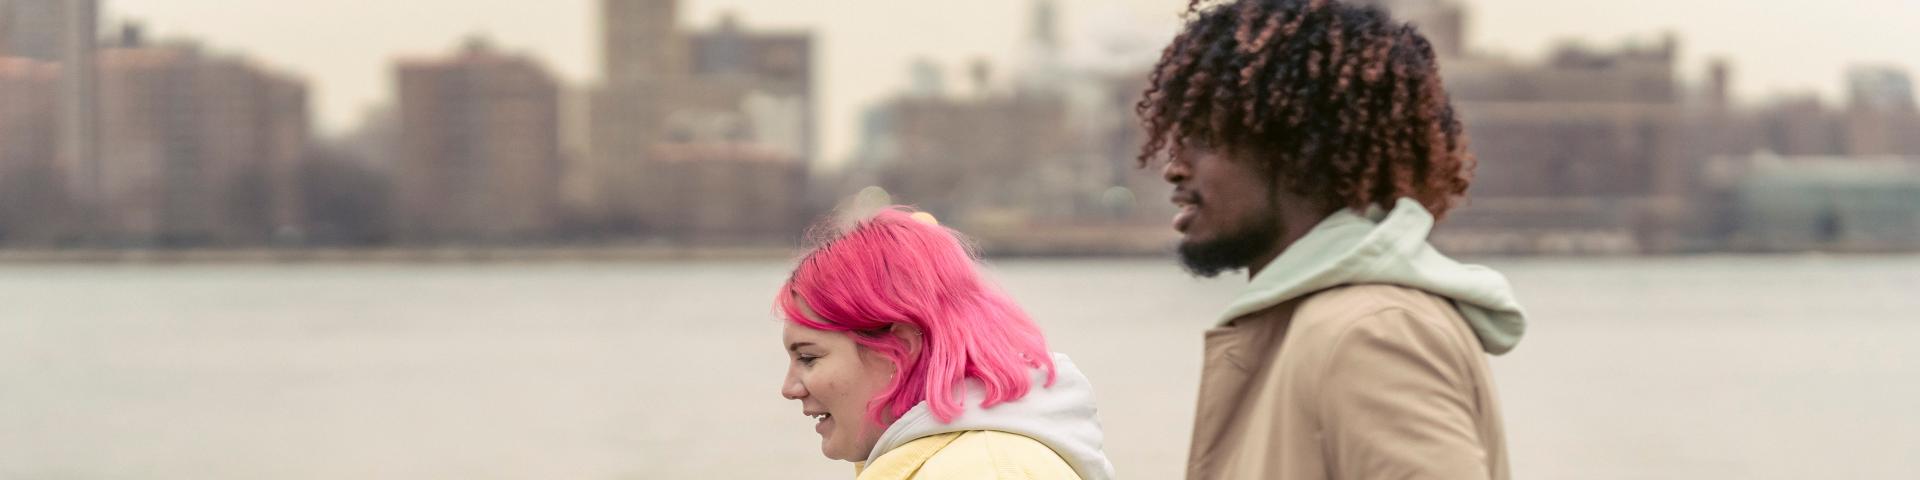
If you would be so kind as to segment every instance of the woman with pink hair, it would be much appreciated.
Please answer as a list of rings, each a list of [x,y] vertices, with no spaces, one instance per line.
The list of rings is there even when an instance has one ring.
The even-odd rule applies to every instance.
[[[975,256],[957,233],[940,226],[928,214],[893,206],[828,236],[802,258],[776,298],[777,311],[785,318],[783,340],[790,362],[780,391],[785,398],[801,401],[804,414],[815,418],[823,453],[829,458],[855,462],[858,480],[929,478],[1110,480],[1113,471],[1101,447],[1102,435],[1089,382],[1066,356],[1048,352],[1042,332],[1018,306],[979,273]]]

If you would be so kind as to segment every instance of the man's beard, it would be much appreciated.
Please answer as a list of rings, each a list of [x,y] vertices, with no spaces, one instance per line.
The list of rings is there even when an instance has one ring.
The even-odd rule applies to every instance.
[[[1211,278],[1225,272],[1248,268],[1277,243],[1281,234],[1278,220],[1272,214],[1259,216],[1252,222],[1240,228],[1222,233],[1219,237],[1205,242],[1182,241],[1178,246],[1178,254],[1185,269],[1195,276]]]

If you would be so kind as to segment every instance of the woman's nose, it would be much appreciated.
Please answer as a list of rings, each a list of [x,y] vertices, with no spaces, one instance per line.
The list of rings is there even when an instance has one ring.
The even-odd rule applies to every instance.
[[[794,400],[806,397],[808,393],[803,383],[796,376],[789,374],[783,381],[781,392],[782,396],[787,399]]]

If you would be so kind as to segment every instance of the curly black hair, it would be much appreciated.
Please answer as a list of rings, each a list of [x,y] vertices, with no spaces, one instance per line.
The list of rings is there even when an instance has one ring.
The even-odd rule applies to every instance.
[[[1378,7],[1327,0],[1239,0],[1202,9],[1199,0],[1191,0],[1186,15],[1191,19],[1163,53],[1151,75],[1150,85],[1135,108],[1149,136],[1137,159],[1144,168],[1163,152],[1176,157],[1189,147],[1202,145],[1249,153],[1288,191],[1363,212],[1370,204],[1390,208],[1397,197],[1414,197],[1437,217],[1444,216],[1467,191],[1475,161],[1467,149],[1466,137],[1442,85],[1434,48],[1412,25],[1396,21]]]

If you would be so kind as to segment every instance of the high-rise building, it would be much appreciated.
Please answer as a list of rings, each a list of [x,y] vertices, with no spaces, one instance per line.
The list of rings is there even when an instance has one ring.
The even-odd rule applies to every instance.
[[[738,85],[742,93],[735,106],[751,125],[751,142],[811,165],[815,147],[812,39],[806,32],[751,31],[743,30],[735,17],[727,15],[716,29],[691,35],[692,75],[701,82],[722,82]]]
[[[800,232],[809,216],[798,199],[803,198],[807,175],[803,165],[792,157],[758,146],[736,143],[705,142],[662,144],[650,150],[641,196],[648,199],[642,218],[655,233],[683,240],[699,241],[703,244],[728,243],[746,243],[774,238],[793,238]]]
[[[399,97],[400,151],[396,173],[399,233],[410,239],[431,241],[457,239],[505,242],[549,235],[559,220],[560,152],[558,83],[544,67],[528,57],[498,52],[481,40],[472,40],[457,54],[440,58],[404,60],[395,69]]]
[[[647,78],[669,78],[685,76],[688,67],[684,34],[678,28],[679,0],[601,0],[602,49],[604,74],[608,83],[617,84],[632,80]]]
[[[1847,71],[1847,84],[1850,109],[1861,110],[1890,111],[1911,111],[1916,108],[1913,83],[1910,76],[1902,69],[1890,66],[1856,66]]]
[[[1130,69],[1109,72],[1091,62],[1068,61],[1059,27],[1059,1],[1032,0],[1019,48],[1004,79],[998,79],[984,59],[965,65],[967,87],[946,92],[939,66],[923,59],[908,66],[913,87],[869,110],[863,124],[861,149],[842,190],[879,186],[899,200],[930,210],[953,224],[990,236],[1011,232],[1025,234],[1051,227],[1121,224],[1142,221],[1158,226],[1168,211],[1151,207],[1167,203],[1150,199],[1165,185],[1133,162],[1144,136],[1131,111],[1146,83],[1147,73]]]
[[[601,0],[600,5],[602,52],[602,83],[588,93],[587,160],[570,174],[587,179],[574,179],[565,183],[584,185],[591,209],[615,230],[637,229],[645,201],[640,190],[645,181],[642,163],[649,147],[664,140],[665,119],[692,84],[686,80],[689,68],[684,33],[678,25],[678,0]]]
[[[211,54],[195,44],[148,45],[129,43],[100,51],[101,163],[98,206],[102,216],[96,227],[105,238],[123,242],[168,244],[251,243],[300,233],[301,222],[296,178],[308,144],[308,115],[304,82],[239,58]]]
[[[57,64],[16,57],[0,57],[0,173],[31,166],[53,167],[56,156],[55,126],[57,118],[55,96],[59,71]]]
[[[66,195],[57,162],[57,111],[55,102],[59,73],[56,64],[26,58],[0,57],[0,242],[30,242],[51,240],[63,226]]]
[[[676,0],[607,0],[602,2],[605,82],[592,91],[587,140],[589,160],[573,174],[591,177],[591,183],[594,213],[611,231],[675,236],[674,226],[689,223],[660,217],[662,212],[685,212],[691,203],[744,195],[758,181],[745,179],[725,185],[713,183],[697,197],[671,197],[649,192],[692,172],[723,171],[720,167],[689,167],[694,164],[744,162],[763,166],[772,159],[799,163],[798,171],[806,171],[815,153],[812,37],[809,33],[747,30],[730,14],[710,31],[689,32],[678,25]],[[655,156],[660,152],[676,152],[671,166]],[[707,153],[753,151],[751,155]]]
[[[98,17],[97,0],[0,0],[0,55],[62,63],[60,87],[56,94],[62,114],[58,116],[59,127],[53,136],[59,140],[59,164],[69,193],[82,200],[92,202],[99,187],[97,92],[97,75],[95,58]]]
[[[1034,0],[1024,37],[1017,50],[1014,62],[1014,88],[1032,94],[1056,96],[1062,94],[1072,80],[1073,73],[1067,67],[1065,57],[1065,46],[1059,24],[1061,15],[1056,0]]]
[[[1459,57],[1467,54],[1465,39],[1466,8],[1455,0],[1360,0],[1359,3],[1371,4],[1387,10],[1393,18],[1413,24],[1430,41],[1438,55],[1443,58]]]
[[[71,3],[67,0],[0,0],[0,56],[26,57],[51,62],[59,61],[63,58],[67,37],[67,6]]]
[[[1004,216],[1009,212],[1040,212],[1071,211],[1071,206],[1057,205],[1063,200],[1071,201],[1079,190],[1069,187],[1075,179],[1105,180],[1102,172],[1072,171],[1067,161],[1076,137],[1067,128],[1065,101],[1056,97],[999,95],[983,98],[923,98],[901,96],[879,107],[887,122],[877,126],[868,139],[889,145],[886,158],[876,158],[867,168],[873,170],[875,183],[893,193],[898,199],[918,205],[959,225],[969,225],[984,217]]]
[[[1917,112],[1912,80],[1904,70],[1889,66],[1858,66],[1847,72],[1848,106],[1846,113],[1847,153],[1855,155],[1920,155],[1920,111]]]
[[[1672,241],[1660,235],[1679,222],[1694,159],[1686,156],[1686,111],[1676,77],[1678,37],[1668,36],[1651,43],[1633,43],[1605,50],[1576,44],[1561,45],[1541,64],[1471,54],[1445,61],[1440,71],[1477,163],[1468,203],[1454,214],[1435,238],[1448,247],[1492,239],[1513,244],[1501,247],[1478,246],[1471,249],[1534,251],[1632,251]]]
[[[1751,153],[1757,149],[1789,156],[1831,155],[1846,152],[1847,146],[1846,119],[1826,105],[1818,96],[1808,94],[1778,97],[1749,114],[1748,120],[1754,133],[1752,147],[1723,153]]]
[[[61,61],[63,36],[62,0],[0,0],[0,170],[10,170],[31,165],[52,166],[55,160],[58,134],[55,114],[59,69],[56,62]]]
[[[99,158],[100,126],[99,96],[96,29],[98,21],[98,0],[71,0],[64,3],[61,49],[62,68],[61,115],[62,156],[69,181],[69,190],[80,202],[97,205],[102,185],[102,165]]]

